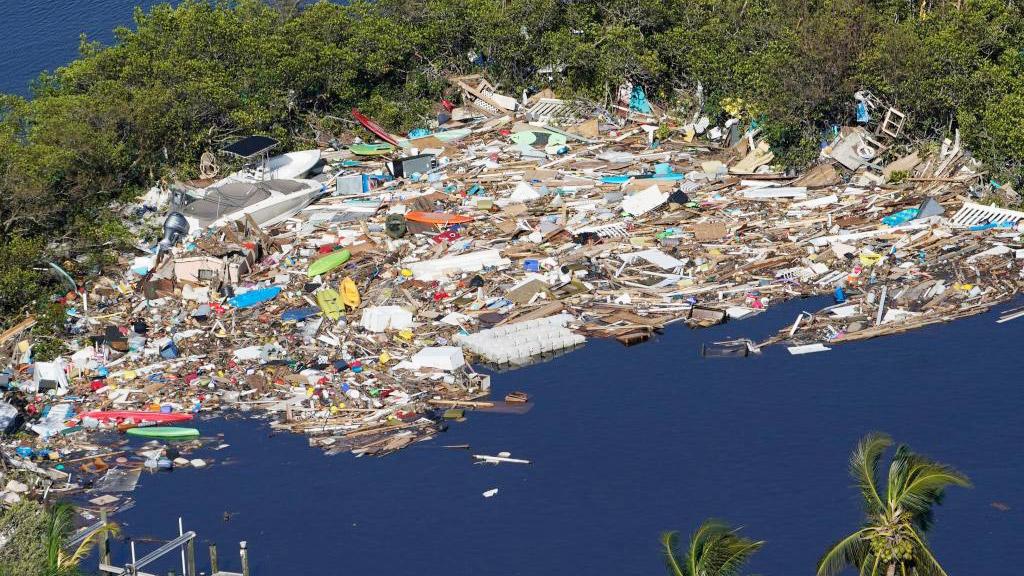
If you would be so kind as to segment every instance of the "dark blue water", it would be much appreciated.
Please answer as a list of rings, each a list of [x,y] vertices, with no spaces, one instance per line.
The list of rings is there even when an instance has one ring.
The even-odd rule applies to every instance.
[[[248,540],[257,574],[445,574],[449,576],[567,574],[663,574],[657,536],[665,529],[692,530],[704,517],[721,517],[770,542],[751,562],[751,574],[811,573],[819,555],[830,542],[856,528],[860,519],[859,500],[846,471],[848,454],[864,432],[877,429],[971,475],[977,488],[952,490],[938,513],[932,543],[949,574],[1012,574],[1008,551],[1019,542],[1024,502],[1018,488],[1024,476],[1020,350],[1024,321],[997,326],[991,313],[902,336],[844,345],[825,353],[792,358],[783,348],[768,349],[761,359],[710,360],[697,358],[697,344],[732,335],[767,335],[821,300],[788,303],[757,319],[695,332],[678,326],[652,342],[628,349],[609,341],[591,341],[580,351],[525,369],[495,376],[495,397],[517,388],[529,392],[536,406],[525,415],[474,413],[437,438],[384,458],[326,457],[295,435],[273,435],[261,423],[219,420],[200,423],[204,433],[223,432],[231,447],[215,454],[233,463],[145,477],[135,494],[139,505],[119,517],[130,535],[170,535],[179,514],[204,539],[219,542],[221,553],[237,566],[236,541]],[[441,444],[472,444],[472,453],[509,452],[534,464],[490,466],[473,465],[467,452],[440,449]],[[488,500],[480,494],[493,487],[500,492]],[[1010,511],[994,509],[992,502],[1006,503]],[[238,513],[225,523],[223,511]]]
[[[0,52],[4,55],[0,61],[0,92],[28,95],[29,83],[45,70],[51,71],[77,58],[80,34],[85,33],[89,39],[108,43],[113,41],[113,29],[119,26],[132,25],[132,13],[135,6],[149,7],[161,3],[156,0],[3,0],[0,4]]]

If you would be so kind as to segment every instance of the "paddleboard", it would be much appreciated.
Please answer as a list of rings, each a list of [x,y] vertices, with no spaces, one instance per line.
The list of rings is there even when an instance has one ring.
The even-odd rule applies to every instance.
[[[669,173],[670,174],[640,175],[622,175],[602,177],[600,182],[607,184],[620,184],[628,182],[632,178],[636,181],[651,180],[670,181],[681,180],[685,178],[685,174],[681,174]]]
[[[317,301],[324,315],[333,320],[339,319],[344,310],[344,306],[337,291],[327,288],[317,292]]]
[[[332,252],[318,259],[312,263],[307,271],[307,276],[310,277],[318,276],[331,271],[347,262],[351,258],[351,253],[347,250],[343,249]]]
[[[148,438],[168,440],[184,440],[198,438],[200,434],[198,430],[194,428],[178,427],[161,427],[151,426],[149,427],[137,427],[129,429],[124,433],[130,436],[142,438]]]
[[[471,217],[460,215],[436,212],[430,212],[412,211],[405,214],[406,219],[410,221],[428,224],[441,225],[468,223],[475,220]]]
[[[349,277],[347,277],[342,280],[339,287],[339,291],[343,304],[350,309],[356,309],[360,304],[361,300],[356,283]]]
[[[272,287],[253,290],[229,299],[229,304],[234,307],[239,308],[248,308],[270,300],[274,298],[281,292],[282,288],[277,285]]]
[[[81,419],[90,418],[102,421],[118,421],[131,420],[137,423],[142,422],[167,423],[182,422],[192,420],[192,414],[184,413],[169,413],[138,411],[92,411],[83,413],[78,416]]]
[[[352,153],[361,156],[379,156],[391,154],[395,150],[394,146],[387,144],[370,144],[361,143],[352,145],[348,148]]]

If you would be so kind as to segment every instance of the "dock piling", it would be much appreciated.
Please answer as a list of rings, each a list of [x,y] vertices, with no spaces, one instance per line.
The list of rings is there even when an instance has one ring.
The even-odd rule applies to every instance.
[[[240,556],[241,560],[242,572],[243,576],[250,576],[247,543],[246,541],[240,541]]]

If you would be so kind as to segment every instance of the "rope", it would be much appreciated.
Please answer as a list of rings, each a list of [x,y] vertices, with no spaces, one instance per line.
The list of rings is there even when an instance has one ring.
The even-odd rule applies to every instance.
[[[213,179],[219,172],[219,167],[216,162],[216,157],[210,152],[205,152],[201,155],[199,171],[202,179]]]

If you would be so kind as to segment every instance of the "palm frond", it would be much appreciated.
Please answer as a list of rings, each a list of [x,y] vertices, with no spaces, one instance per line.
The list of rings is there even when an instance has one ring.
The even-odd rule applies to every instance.
[[[46,559],[47,571],[54,573],[59,573],[61,556],[63,552],[63,548],[67,535],[72,531],[73,508],[70,504],[62,502],[54,505],[48,514],[45,537]]]
[[[710,519],[705,521],[691,539],[690,550],[686,562],[690,576],[735,576],[749,557],[764,545],[764,541],[756,541],[739,535],[737,531],[722,521]]]
[[[107,535],[118,536],[120,533],[120,527],[115,523],[109,522],[98,529],[83,540],[76,549],[75,552],[65,558],[62,564],[70,567],[79,565],[82,560],[90,554],[92,550],[101,540],[103,536]]]
[[[966,475],[946,465],[917,454],[909,453],[904,456],[902,479],[897,488],[897,492],[888,496],[893,504],[913,515],[915,523],[924,531],[929,527],[931,519],[931,510],[934,505],[940,503],[946,486],[970,487],[971,483]]]
[[[866,562],[869,551],[869,545],[862,539],[866,529],[862,529],[849,535],[833,544],[818,561],[817,576],[834,576],[846,568],[851,566],[860,568],[863,574],[863,567]]]
[[[948,576],[930,550],[927,544],[924,540],[917,532],[912,530],[911,537],[916,541],[915,552],[915,571],[921,576]]]
[[[707,548],[711,546],[716,534],[720,534],[729,530],[728,526],[721,522],[713,519],[709,519],[704,521],[690,537],[688,552],[685,561],[689,576],[707,576],[703,565],[703,561]]]
[[[743,566],[755,552],[764,546],[765,541],[757,541],[739,535],[734,531],[731,535],[720,542],[720,552],[723,556],[718,562],[717,576],[737,576]]]
[[[668,568],[671,576],[689,576],[683,570],[682,563],[679,557],[678,548],[678,532],[673,531],[663,533],[661,537],[661,541],[666,562]]]
[[[892,439],[884,433],[872,432],[863,438],[858,444],[850,459],[850,472],[862,494],[865,501],[866,512],[870,515],[883,509],[885,505],[877,490],[877,475],[878,463],[883,453],[892,443]]]

